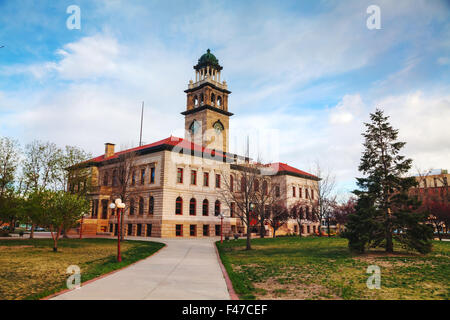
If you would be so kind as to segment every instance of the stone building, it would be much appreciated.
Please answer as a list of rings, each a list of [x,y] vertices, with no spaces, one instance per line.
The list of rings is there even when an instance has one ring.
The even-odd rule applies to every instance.
[[[120,194],[121,183],[118,176],[121,171],[119,167],[126,161],[132,162],[128,171],[130,177],[126,183],[126,206],[124,218],[124,235],[163,237],[202,237],[219,236],[221,222],[218,217],[219,213],[225,213],[223,224],[223,234],[232,234],[246,231],[245,227],[236,214],[234,206],[225,204],[220,194],[230,187],[230,181],[239,181],[240,167],[253,162],[249,159],[229,152],[229,120],[233,114],[229,112],[228,99],[229,92],[226,81],[221,81],[222,68],[217,59],[208,49],[195,66],[195,81],[189,81],[188,88],[185,92],[187,97],[186,110],[181,113],[185,118],[185,138],[179,138],[172,136],[156,142],[127,150],[116,152],[114,144],[106,142],[104,154],[76,166],[89,170],[92,189],[89,195],[91,199],[91,212],[83,222],[83,232],[117,234],[117,217],[108,205]],[[283,163],[253,164],[262,168],[272,168],[271,173],[260,176],[271,184],[277,184],[277,196],[287,207],[300,200],[305,201],[305,212],[309,212],[308,201],[314,201],[314,192],[317,188],[317,177]],[[299,228],[298,223],[292,220],[281,230],[276,233],[301,233],[307,235],[316,232],[319,223],[314,223],[305,215],[304,224]],[[266,226],[267,235],[271,234],[270,228]]]

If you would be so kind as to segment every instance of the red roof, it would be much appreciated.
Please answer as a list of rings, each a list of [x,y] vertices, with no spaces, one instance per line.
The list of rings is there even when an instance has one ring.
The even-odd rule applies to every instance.
[[[95,162],[99,163],[108,160],[114,159],[119,157],[120,155],[128,153],[164,145],[171,146],[176,146],[182,149],[188,150],[192,150],[212,155],[213,156],[230,157],[229,155],[225,154],[220,151],[216,151],[199,145],[187,140],[177,137],[171,136],[167,138],[150,144],[149,144],[117,152],[112,156],[107,158],[103,155],[93,158],[85,162]]]
[[[304,171],[300,170],[289,165],[285,163],[277,162],[278,163],[273,163],[266,165],[277,172],[288,172],[301,175],[310,177],[315,178],[317,178],[318,177],[314,175]]]

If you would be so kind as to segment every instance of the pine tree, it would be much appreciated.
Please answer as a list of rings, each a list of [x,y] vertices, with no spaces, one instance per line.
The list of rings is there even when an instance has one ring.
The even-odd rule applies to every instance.
[[[406,143],[397,141],[398,131],[392,127],[388,121],[389,117],[384,115],[382,110],[378,109],[370,115],[371,123],[365,123],[366,131],[362,134],[365,138],[363,155],[358,169],[365,177],[356,179],[359,190],[355,190],[354,194],[358,197],[355,214],[350,215],[344,236],[349,239],[349,249],[361,252],[370,247],[383,246],[388,254],[394,251],[394,238],[407,248],[412,249],[425,253],[431,250],[431,244],[432,232],[429,226],[425,224],[427,218],[418,210],[420,202],[408,194],[408,190],[417,184],[414,177],[405,177],[411,166],[412,161],[399,154]]]

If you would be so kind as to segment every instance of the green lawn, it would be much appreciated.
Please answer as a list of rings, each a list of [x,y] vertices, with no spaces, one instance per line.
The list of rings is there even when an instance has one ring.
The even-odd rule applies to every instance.
[[[81,270],[81,281],[83,282],[109,272],[123,267],[149,256],[165,245],[161,243],[142,241],[123,241],[122,246],[122,263],[116,263],[117,240],[109,239],[61,239],[58,243],[58,252],[52,252],[52,239],[19,239],[15,240],[0,240],[0,300],[27,299],[36,299],[44,297],[61,290],[66,289],[66,279],[70,276],[66,272],[67,267],[71,265],[78,265]]]
[[[396,248],[399,252],[389,255],[379,250],[362,255],[351,254],[348,249],[346,239],[339,238],[313,237],[306,238],[292,237],[282,237],[274,239],[252,239],[253,250],[245,251],[245,239],[225,241],[217,244],[221,258],[232,281],[234,289],[241,299],[446,299],[450,299],[450,242],[433,241],[433,252],[426,255],[413,254]],[[381,289],[367,289],[366,282],[369,276],[366,272],[368,265],[378,265],[381,269]]]

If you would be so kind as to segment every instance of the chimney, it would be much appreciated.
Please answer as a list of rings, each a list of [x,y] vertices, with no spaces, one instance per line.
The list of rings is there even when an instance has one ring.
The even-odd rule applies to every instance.
[[[104,157],[107,158],[108,158],[114,155],[115,151],[114,150],[115,144],[109,143],[105,143],[105,153]]]

